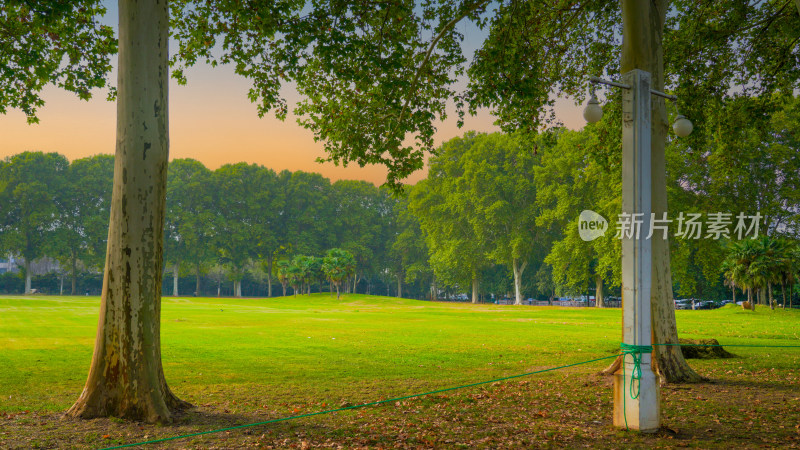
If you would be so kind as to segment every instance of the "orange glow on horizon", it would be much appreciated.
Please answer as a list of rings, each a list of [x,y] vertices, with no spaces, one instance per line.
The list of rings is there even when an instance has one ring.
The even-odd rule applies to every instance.
[[[187,86],[179,86],[173,81],[170,85],[170,159],[194,158],[213,170],[227,163],[245,162],[260,164],[279,172],[283,170],[317,172],[334,181],[340,179],[360,179],[379,185],[385,181],[386,171],[382,166],[360,166],[338,167],[331,163],[317,164],[316,158],[326,156],[322,144],[314,142],[312,133],[299,125],[291,114],[284,123],[271,116],[258,118],[255,105],[247,101],[248,82],[224,67],[212,70],[208,68],[192,68]],[[23,114],[17,110],[0,117],[0,158],[26,151],[58,152],[71,160],[102,153],[113,154],[115,147],[116,112],[115,103],[106,101],[104,92],[95,92],[95,98],[88,102],[78,100],[76,96],[51,86],[42,93],[47,105],[39,111],[40,125],[27,125]],[[494,119],[487,111],[475,117],[467,117],[463,129],[457,128],[454,113],[446,121],[438,124],[438,131],[435,137],[436,145],[470,130],[490,132],[499,130],[492,123]],[[562,121],[571,128],[582,127],[579,108],[566,101],[558,101],[557,112]],[[412,184],[426,177],[427,170],[423,168],[405,181]],[[297,94],[286,89],[286,97],[291,105]]]

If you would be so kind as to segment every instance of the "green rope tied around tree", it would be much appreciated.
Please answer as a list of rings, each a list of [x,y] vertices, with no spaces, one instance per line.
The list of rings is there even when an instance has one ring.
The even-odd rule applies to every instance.
[[[627,421],[626,402],[627,395],[625,393],[626,374],[625,373],[625,356],[629,355],[633,358],[634,367],[631,376],[630,383],[628,387],[630,395],[632,399],[637,399],[640,394],[640,384],[636,382],[636,388],[634,392],[634,381],[639,381],[641,378],[641,358],[643,353],[652,353],[653,347],[649,345],[636,345],[623,343],[619,344],[622,351],[623,385],[623,414],[627,430],[629,429]]]

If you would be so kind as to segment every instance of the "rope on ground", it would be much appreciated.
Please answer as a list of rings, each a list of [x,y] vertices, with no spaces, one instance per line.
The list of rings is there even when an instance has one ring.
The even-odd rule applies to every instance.
[[[121,445],[117,446],[107,447],[101,450],[107,450],[125,448],[150,444],[191,437],[222,432],[274,423],[308,417],[355,409],[414,398],[481,385],[513,379],[532,375],[576,366],[613,358],[620,356],[616,354],[609,356],[531,372],[484,381],[422,393],[382,400],[351,406],[316,412],[242,425],[200,432],[154,440]]]
[[[652,346],[672,346],[687,345],[689,344],[653,344],[649,346],[637,346],[621,343],[622,353],[604,357],[551,368],[464,385],[436,390],[428,392],[399,397],[340,408],[281,418],[260,422],[218,429],[159,439],[103,448],[102,450],[108,450],[140,446],[191,437],[228,431],[314,416],[355,409],[430,395],[450,391],[518,378],[546,372],[558,370],[608,359],[615,358],[629,354],[634,358],[634,372],[631,377],[631,389],[633,388],[633,381],[638,380],[641,375],[641,353],[652,353]],[[739,345],[724,345],[730,347],[790,348],[800,348],[800,345],[753,345],[741,344]],[[691,344],[697,346],[723,346],[708,344]],[[637,385],[636,397],[631,390],[632,398],[637,398],[639,394]],[[625,379],[624,366],[623,362],[623,380]],[[624,410],[625,420],[627,429],[627,418]],[[623,410],[626,405],[623,401]]]
[[[769,348],[800,348],[800,345],[772,345],[738,344],[691,344],[669,343],[658,343],[656,344],[652,344],[652,346],[691,346],[714,347],[746,347]]]

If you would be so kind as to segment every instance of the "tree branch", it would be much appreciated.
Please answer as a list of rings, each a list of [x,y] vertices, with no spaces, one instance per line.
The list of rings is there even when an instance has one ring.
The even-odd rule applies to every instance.
[[[400,123],[408,107],[409,101],[409,94],[413,94],[416,88],[419,79],[432,54],[440,40],[445,34],[448,31],[469,14],[485,4],[489,3],[490,0],[480,0],[466,8],[458,15],[445,24],[431,42],[423,60],[420,64],[411,83],[410,88],[405,98],[403,107],[398,117],[398,121],[396,126],[400,126]]]

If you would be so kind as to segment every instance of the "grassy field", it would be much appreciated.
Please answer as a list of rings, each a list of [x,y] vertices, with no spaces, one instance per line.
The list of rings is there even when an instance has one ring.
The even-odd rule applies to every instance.
[[[268,299],[164,298],[162,318],[162,348],[166,378],[175,393],[197,406],[172,426],[133,424],[107,419],[80,422],[59,418],[82,390],[91,357],[99,305],[97,297],[0,297],[0,447],[98,447],[177,435],[264,420],[460,385],[613,355],[619,347],[621,311],[612,309],[565,308],[434,303],[366,295],[345,295],[340,302],[325,293],[316,295]],[[615,447],[696,446],[800,446],[800,349],[730,347],[735,359],[692,361],[692,366],[714,382],[688,386],[665,386],[662,390],[664,430],[648,437],[611,427],[610,380],[595,374],[612,360],[607,360],[540,375],[376,407],[176,441],[163,445],[196,448],[253,446],[276,447],[493,447],[586,445]],[[754,313],[730,307],[712,311],[677,311],[679,335],[689,338],[717,338],[722,344],[800,345],[800,311],[772,311],[763,307]]]

